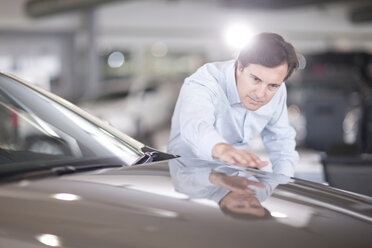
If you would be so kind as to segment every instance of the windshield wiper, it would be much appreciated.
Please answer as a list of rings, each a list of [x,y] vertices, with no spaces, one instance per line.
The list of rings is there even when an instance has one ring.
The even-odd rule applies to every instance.
[[[150,147],[146,146],[143,146],[145,147],[141,148],[143,155],[132,164],[133,165],[143,164],[153,162],[167,160],[173,159],[179,157],[178,155],[174,155],[169,153],[162,152]]]
[[[140,158],[135,161],[132,165],[143,164],[152,162],[156,160],[157,157],[158,159],[159,153],[155,151],[150,151],[152,152],[145,152]]]

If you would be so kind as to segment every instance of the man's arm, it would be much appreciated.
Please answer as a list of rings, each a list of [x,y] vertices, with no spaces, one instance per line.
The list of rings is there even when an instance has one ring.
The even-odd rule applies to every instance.
[[[236,149],[225,141],[214,127],[215,119],[216,106],[218,103],[213,102],[213,96],[214,92],[204,86],[197,84],[186,84],[181,91],[182,103],[180,110],[180,130],[182,139],[189,144],[196,154],[200,154],[202,158],[208,159],[215,158],[227,163],[249,167],[260,168],[268,165],[268,161],[262,161],[254,154],[245,150]]]
[[[288,119],[288,113],[286,104],[287,94],[284,86],[283,92],[278,105],[278,108],[270,122],[268,124],[263,130],[262,135],[263,142],[270,155],[270,159],[272,163],[274,172],[279,174],[283,174],[289,176],[293,176],[295,171],[295,166],[298,162],[299,158],[297,151],[295,149],[296,144],[295,139],[296,134],[294,129],[290,125]]]
[[[250,167],[259,168],[269,165],[267,161],[262,161],[254,154],[245,150],[236,149],[227,142],[218,132],[214,127],[215,119],[216,107],[220,103],[213,101],[218,98],[218,88],[209,88],[196,82],[186,82],[181,91],[180,96],[182,100],[179,111],[180,131],[182,139],[191,147],[195,154],[201,155],[201,158],[208,159],[215,158],[227,163]],[[213,80],[210,84],[213,85]]]
[[[216,92],[212,89],[196,82],[185,82],[185,83],[181,90],[180,97],[180,105],[178,111],[178,118],[181,138],[193,151],[197,156],[204,159],[211,160],[212,156],[212,149],[216,143],[226,143],[225,139],[218,133],[214,126],[215,122],[215,113],[217,104],[214,100],[216,98]]]
[[[254,154],[246,150],[242,150],[234,148],[234,147],[229,144],[225,143],[218,143],[213,147],[212,152],[212,156],[224,162],[232,164],[240,165],[248,167],[260,168],[268,165],[268,161],[262,161]]]
[[[216,115],[220,109],[220,104],[224,104],[222,100],[225,94],[219,86],[216,80],[221,76],[218,72],[213,71],[213,67],[204,66],[198,70],[195,74],[185,80],[185,83],[181,90],[179,98],[181,100],[177,111],[179,112],[180,134],[181,138],[190,146],[194,153],[205,159],[215,158],[227,163],[251,167],[255,167],[259,168],[267,165],[269,163],[260,160],[257,156],[247,151],[236,149],[227,142],[219,133],[215,128]]]
[[[236,192],[245,193],[249,193],[254,194],[255,190],[252,189],[247,186],[255,186],[261,188],[265,188],[265,186],[261,183],[239,176],[229,176],[225,174],[216,172],[211,172],[209,176],[209,179],[212,184],[223,187],[231,191]]]

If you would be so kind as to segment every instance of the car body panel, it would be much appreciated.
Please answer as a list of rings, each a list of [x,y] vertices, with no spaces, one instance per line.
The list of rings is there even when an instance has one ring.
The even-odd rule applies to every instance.
[[[21,115],[20,111],[13,111],[12,106],[19,106],[35,124],[42,123],[43,137],[68,136],[77,143],[70,149],[80,149],[82,155],[70,154],[57,155],[42,148],[47,144],[39,145],[37,151],[4,142],[0,148],[0,248],[46,247],[130,247],[156,248],[177,247],[278,247],[370,247],[372,240],[372,198],[335,189],[330,187],[293,178],[289,178],[253,169],[239,168],[219,162],[184,158],[171,159],[173,155],[156,151],[103,123],[71,104],[51,94],[19,80],[0,73],[0,84],[5,90],[0,97],[4,115]],[[199,172],[211,173],[212,168],[234,170],[253,178],[267,180],[270,189],[258,206],[268,211],[264,216],[235,217],[222,211],[221,201],[205,196],[195,196],[189,192],[200,187],[181,180],[200,176]],[[177,168],[186,168],[187,176],[177,178]],[[129,153],[129,158],[117,161],[110,159],[128,155],[122,153]],[[260,191],[255,194],[250,193],[247,197],[254,198]],[[208,181],[206,188],[216,187]],[[78,139],[80,133],[88,141]],[[192,190],[186,193],[182,186]],[[113,153],[100,153],[106,149]],[[16,124],[8,130],[15,131]],[[136,165],[141,160],[146,164]],[[66,127],[72,127],[72,134]],[[216,190],[227,190],[221,187]]]
[[[324,186],[296,180],[284,185],[280,185],[263,204],[271,212],[284,212],[287,218],[278,218],[250,220],[241,220],[232,218],[223,214],[215,202],[189,199],[186,195],[175,192],[169,174],[167,162],[159,162],[151,165],[104,170],[33,181],[25,181],[4,185],[0,189],[1,247],[7,247],[13,241],[21,241],[36,247],[44,247],[36,238],[43,234],[51,234],[57,236],[63,247],[237,247],[273,247],[279,245],[289,247],[367,247],[371,244],[372,216],[371,198],[345,193],[341,194],[337,190]],[[78,196],[77,200],[69,201],[53,198],[56,194],[67,193]]]

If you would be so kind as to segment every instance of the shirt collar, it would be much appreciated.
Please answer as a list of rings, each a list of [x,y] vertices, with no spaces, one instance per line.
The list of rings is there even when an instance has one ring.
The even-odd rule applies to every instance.
[[[242,102],[241,101],[238,92],[236,83],[235,74],[235,60],[234,63],[233,63],[228,67],[226,75],[227,75],[226,82],[226,87],[227,97],[231,105],[237,104]]]

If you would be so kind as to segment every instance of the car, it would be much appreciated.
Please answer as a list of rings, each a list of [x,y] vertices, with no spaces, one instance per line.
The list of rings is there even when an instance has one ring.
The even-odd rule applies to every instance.
[[[371,140],[369,128],[369,117],[371,97],[371,77],[368,71],[372,55],[361,52],[327,52],[306,54],[306,67],[287,83],[288,89],[289,118],[292,126],[296,129],[297,134],[296,138],[298,144],[311,149],[327,152],[342,144],[358,146],[358,153],[371,153],[372,149],[369,149],[369,144]],[[324,127],[319,130],[319,126]]]
[[[372,198],[304,180],[274,174],[256,169],[239,167],[216,161],[209,161],[162,152],[143,144],[78,108],[65,100],[5,73],[0,73],[0,115],[2,119],[0,133],[0,246],[9,248],[42,247],[149,247],[254,247],[370,247],[372,240]],[[223,185],[209,180],[212,176],[222,178]],[[242,189],[240,183],[245,183],[250,186]]]

